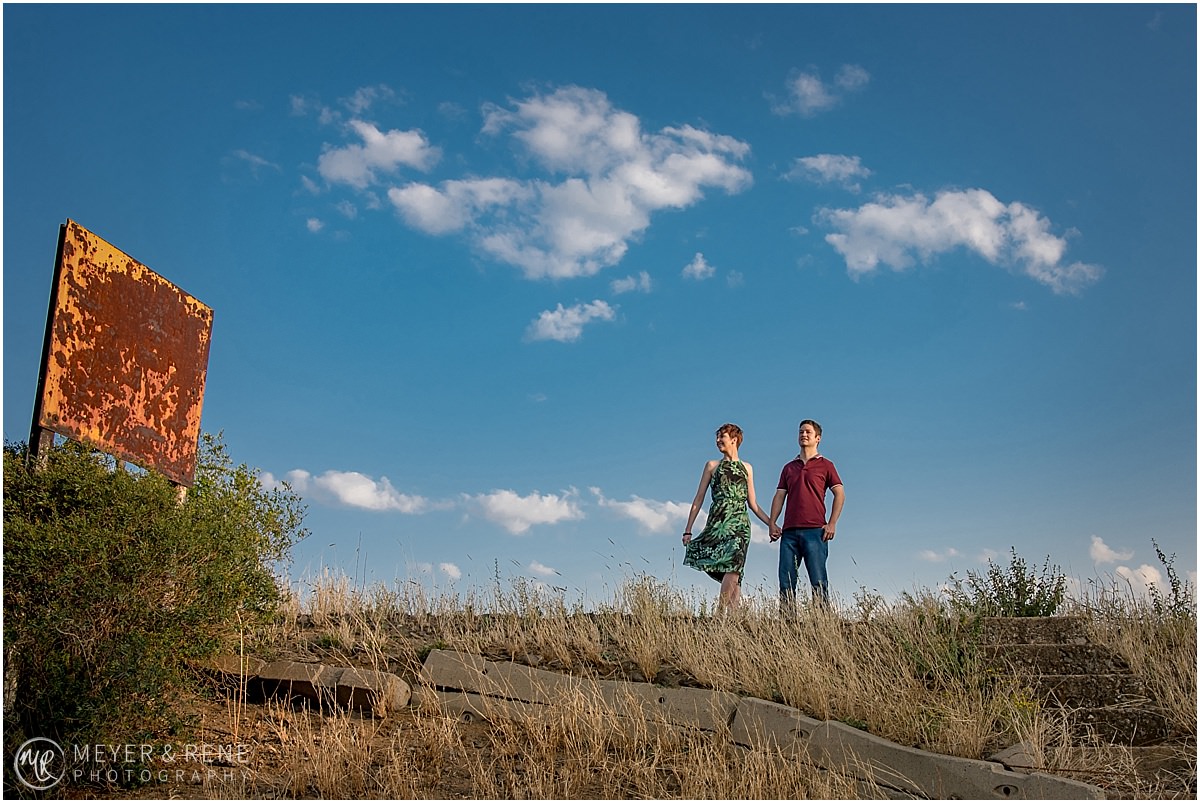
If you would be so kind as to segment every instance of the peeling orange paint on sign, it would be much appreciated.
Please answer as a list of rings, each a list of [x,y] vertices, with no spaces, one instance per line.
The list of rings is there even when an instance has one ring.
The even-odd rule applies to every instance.
[[[106,451],[123,460],[159,471],[173,481],[189,487],[193,483],[213,316],[212,309],[70,219],[61,230],[37,417],[37,425]]]

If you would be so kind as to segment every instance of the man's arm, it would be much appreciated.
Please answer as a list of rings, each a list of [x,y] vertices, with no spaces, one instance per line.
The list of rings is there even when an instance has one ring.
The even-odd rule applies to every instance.
[[[828,523],[825,525],[824,530],[823,541],[831,541],[835,536],[837,522],[841,514],[844,505],[845,495],[843,485],[836,485],[831,490],[833,497],[832,505]]]
[[[770,518],[770,541],[778,540],[781,536],[782,530],[776,522],[783,508],[784,502],[787,496],[787,489],[780,488],[776,490],[772,500]]]

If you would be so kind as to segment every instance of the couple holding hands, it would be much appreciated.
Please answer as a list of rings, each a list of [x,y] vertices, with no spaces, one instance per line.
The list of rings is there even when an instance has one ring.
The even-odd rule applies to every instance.
[[[794,610],[799,564],[804,563],[816,599],[828,604],[829,592],[826,565],[829,541],[833,539],[844,502],[844,487],[833,463],[818,453],[822,430],[818,423],[808,418],[800,423],[798,437],[800,453],[783,467],[768,517],[756,503],[752,465],[738,459],[738,450],[744,437],[741,428],[733,424],[725,424],[716,431],[716,444],[723,457],[706,463],[682,539],[686,546],[684,564],[704,572],[721,583],[720,600],[721,608],[735,609],[740,599],[740,587],[751,534],[747,508],[769,527],[771,542],[780,541],[779,572],[781,611]],[[694,537],[691,531],[709,487],[713,498],[703,531]],[[832,493],[832,506],[826,519],[825,493]],[[787,504],[782,527],[775,522]]]

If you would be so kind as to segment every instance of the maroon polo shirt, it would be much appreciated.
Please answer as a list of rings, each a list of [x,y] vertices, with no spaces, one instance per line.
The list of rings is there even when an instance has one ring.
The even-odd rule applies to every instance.
[[[805,462],[798,457],[783,467],[777,488],[788,491],[782,529],[823,527],[826,523],[825,495],[828,490],[842,483],[834,464],[819,454]]]

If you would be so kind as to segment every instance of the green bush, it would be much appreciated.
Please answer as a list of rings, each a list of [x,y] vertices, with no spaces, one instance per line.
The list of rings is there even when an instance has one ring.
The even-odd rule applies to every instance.
[[[977,616],[957,605],[947,604],[926,592],[915,594],[903,591],[901,598],[903,604],[878,620],[883,630],[911,662],[913,676],[920,679],[932,690],[967,681],[979,680],[978,649],[980,622]]]
[[[6,756],[25,738],[44,736],[66,745],[145,743],[169,737],[181,723],[176,712],[194,688],[195,678],[188,664],[229,646],[241,628],[251,628],[269,618],[279,597],[274,567],[305,534],[301,501],[288,490],[267,490],[246,465],[233,466],[219,437],[202,438],[195,483],[181,505],[171,484],[158,473],[120,470],[109,457],[71,442],[55,447],[38,470],[31,465],[26,444],[4,445],[4,611]]]
[[[1057,566],[1051,566],[1048,555],[1039,574],[1035,573],[1016,552],[1015,548],[1011,548],[1010,566],[1005,570],[990,560],[984,576],[969,570],[965,581],[952,576],[948,592],[952,604],[961,610],[980,616],[1032,617],[1054,615],[1062,608],[1066,598],[1066,577]]]

